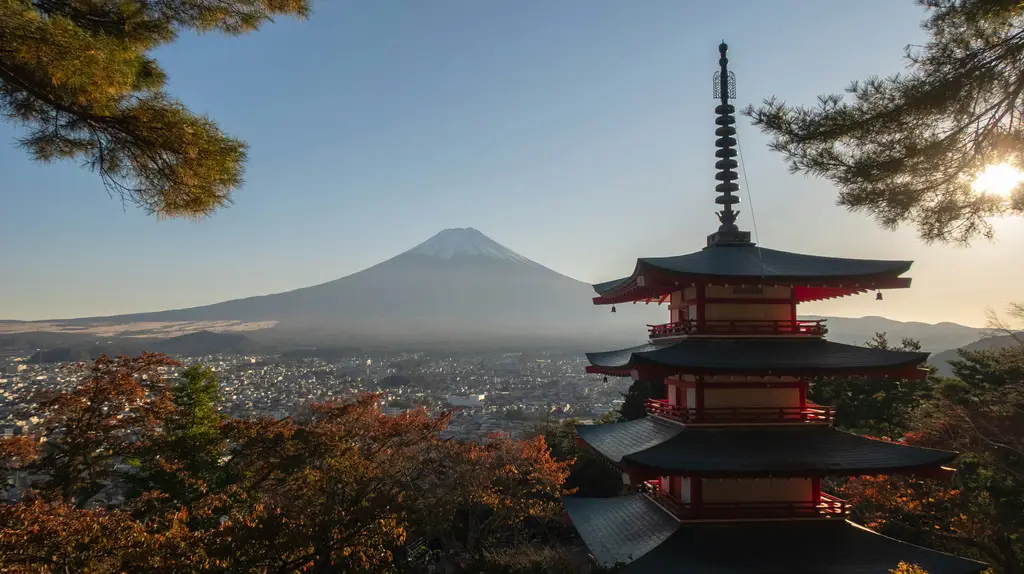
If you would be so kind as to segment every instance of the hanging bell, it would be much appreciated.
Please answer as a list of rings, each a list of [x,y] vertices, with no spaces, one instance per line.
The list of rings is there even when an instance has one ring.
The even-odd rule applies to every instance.
[[[884,300],[883,299],[883,294],[880,292],[876,292],[876,297],[874,298],[878,301]]]
[[[606,374],[603,378],[603,382],[606,383],[608,382],[608,378]]]
[[[613,313],[616,313],[616,307],[613,305],[611,309],[612,314]]]

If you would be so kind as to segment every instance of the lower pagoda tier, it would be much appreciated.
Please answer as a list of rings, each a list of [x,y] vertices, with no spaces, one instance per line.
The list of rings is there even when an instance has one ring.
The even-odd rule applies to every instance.
[[[725,477],[807,477],[871,475],[891,473],[933,475],[957,456],[955,452],[917,447],[867,438],[823,425],[686,427],[653,416],[631,421],[597,425],[577,425],[576,430],[580,439],[608,460],[630,474],[631,478],[645,480],[662,476]]]
[[[672,343],[651,343],[621,350],[590,353],[586,355],[591,364],[587,372],[617,376],[638,376],[643,379],[664,377],[682,373],[698,375],[728,374],[733,375],[751,374],[781,376],[891,375],[900,378],[921,378],[927,375],[927,371],[917,368],[928,359],[929,353],[887,350],[842,344],[820,339],[772,339],[756,338],[734,339],[703,339],[695,338]]]
[[[567,497],[563,500],[569,518],[597,562],[602,565],[626,564],[623,574],[885,574],[902,562],[918,565],[931,574],[978,574],[986,568],[984,564],[902,542],[876,533],[840,518],[817,520],[776,520],[737,522],[681,523],[651,498],[643,494],[606,499]]]

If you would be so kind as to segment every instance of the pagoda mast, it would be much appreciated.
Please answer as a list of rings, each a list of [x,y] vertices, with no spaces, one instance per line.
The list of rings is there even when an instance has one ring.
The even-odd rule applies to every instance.
[[[927,354],[857,347],[827,341],[824,322],[797,320],[799,302],[852,295],[872,290],[909,287],[910,280],[901,276],[912,262],[835,258],[779,251],[756,246],[737,225],[737,147],[734,111],[735,77],[728,69],[727,44],[719,45],[719,71],[715,73],[716,121],[716,184],[719,226],[702,250],[680,256],[638,259],[632,276],[596,285],[595,304],[670,299],[670,323],[650,326],[650,342],[632,348],[588,354],[588,372],[644,380],[663,379],[667,386],[667,399],[648,401],[646,418],[618,423],[576,426],[580,441],[620,469],[633,494],[614,499],[565,498],[566,513],[599,563],[627,562],[626,572],[748,573],[825,571],[836,573],[886,572],[902,561],[918,564],[933,574],[975,574],[985,566],[883,537],[846,521],[850,505],[822,490],[822,478],[890,474],[942,477],[956,453],[880,441],[834,429],[832,408],[808,403],[807,392],[812,376],[859,376],[924,377]]]
[[[736,98],[736,83],[735,74],[728,70],[727,44],[723,41],[719,46],[719,60],[720,70],[714,73],[714,97],[720,100],[719,105],[715,107],[717,128],[715,132],[717,138],[715,155],[719,160],[714,164],[718,172],[714,177],[719,182],[714,190],[721,195],[714,200],[723,208],[717,213],[720,223],[717,233],[708,236],[708,245],[725,244],[741,244],[745,245],[750,243],[750,233],[741,231],[735,223],[739,212],[733,210],[733,206],[741,202],[740,198],[733,194],[738,192],[740,188],[736,181],[740,178],[736,172],[738,164],[735,158],[738,154],[736,148],[737,144],[734,114],[735,110],[730,100]]]

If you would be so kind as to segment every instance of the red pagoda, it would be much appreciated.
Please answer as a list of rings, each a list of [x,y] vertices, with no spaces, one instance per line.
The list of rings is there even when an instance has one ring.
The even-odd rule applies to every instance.
[[[702,250],[681,256],[639,259],[629,277],[596,285],[595,305],[642,301],[669,304],[671,322],[650,327],[650,342],[633,348],[588,354],[588,372],[644,380],[665,380],[668,398],[648,401],[646,418],[613,424],[577,426],[580,440],[620,469],[635,494],[614,498],[565,498],[566,512],[598,564],[626,563],[626,572],[709,574],[823,573],[836,574],[886,573],[902,561],[921,566],[931,574],[968,574],[982,572],[984,564],[900,542],[846,521],[851,507],[822,490],[822,478],[898,474],[932,477],[947,476],[956,453],[870,439],[833,428],[832,409],[807,402],[809,379],[820,376],[924,377],[927,353],[889,351],[826,341],[824,322],[797,320],[798,303],[910,286],[909,261],[861,260],[799,254],[758,247],[736,224],[738,196],[734,106],[735,78],[727,69],[726,44],[720,45],[720,71],[715,74],[717,185],[720,225]]]

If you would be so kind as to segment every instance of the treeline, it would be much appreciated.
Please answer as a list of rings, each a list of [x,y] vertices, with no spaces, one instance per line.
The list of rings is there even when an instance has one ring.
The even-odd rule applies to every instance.
[[[43,420],[35,437],[6,437],[0,440],[0,462],[6,470],[27,473],[39,479],[19,503],[0,506],[0,571],[19,573],[80,572],[268,573],[301,572],[427,572],[443,565],[448,571],[509,573],[585,571],[587,555],[574,550],[571,528],[561,521],[561,504],[571,463],[554,459],[542,435],[525,441],[496,436],[482,444],[439,439],[450,418],[416,410],[395,416],[382,415],[375,394],[344,402],[315,404],[302,419],[227,418],[217,412],[218,383],[213,371],[194,365],[171,381],[164,374],[179,365],[163,355],[145,354],[138,357],[101,357],[89,366],[75,389],[39,400],[32,412]]]

